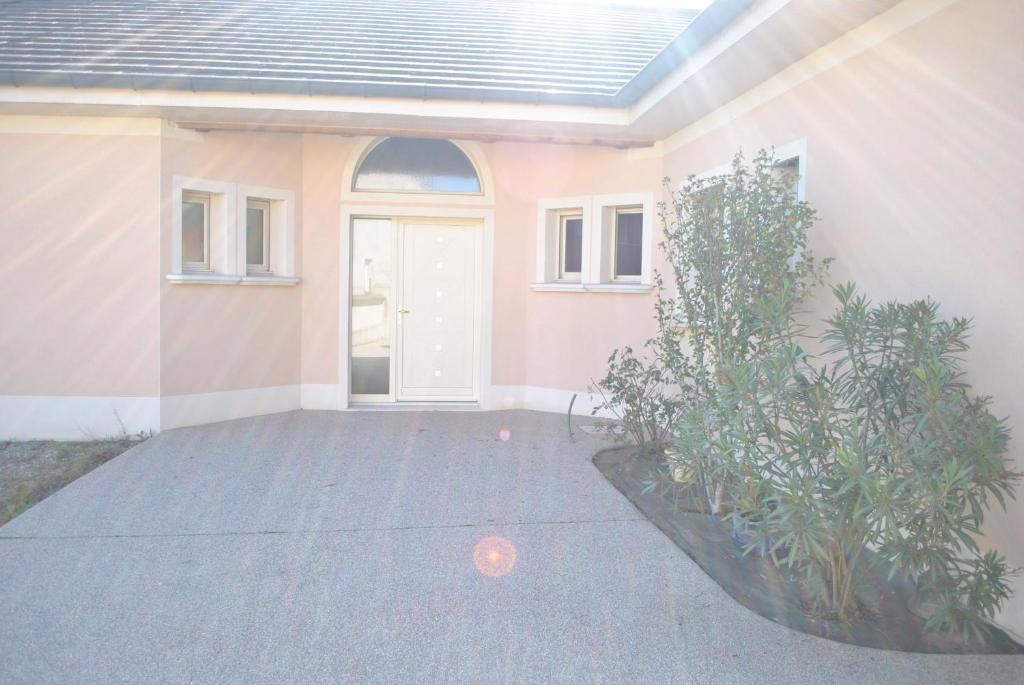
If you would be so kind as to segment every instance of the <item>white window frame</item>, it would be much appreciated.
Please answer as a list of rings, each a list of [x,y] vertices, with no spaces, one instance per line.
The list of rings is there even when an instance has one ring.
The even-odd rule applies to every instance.
[[[541,200],[538,204],[536,256],[536,278],[531,287],[536,290],[583,291],[585,283],[589,280],[590,256],[592,233],[590,224],[592,217],[590,196],[570,196]],[[561,244],[561,217],[570,215],[582,218],[582,251],[581,272],[578,279],[569,280],[560,278],[562,249]]]
[[[591,257],[592,261],[591,274],[595,277],[588,286],[588,290],[616,292],[649,292],[653,286],[653,259],[655,222],[653,193],[621,193],[595,196],[592,204],[594,233]],[[640,211],[642,219],[641,272],[639,276],[618,277],[615,272],[615,251],[617,224],[616,220],[620,210]]]
[[[774,155],[777,162],[784,162],[794,158],[797,159],[797,171],[799,175],[797,186],[797,201],[804,201],[806,198],[807,156],[807,144],[806,137],[774,148]]]
[[[246,234],[244,244],[247,274],[270,274],[270,250],[271,240],[270,219],[272,203],[268,200],[253,198],[249,197],[246,202],[245,227]],[[260,263],[253,263],[248,261],[248,212],[251,208],[261,210],[263,219],[261,228],[262,234],[262,254]]]
[[[641,265],[641,274],[631,275],[622,275],[617,272],[617,264],[618,232],[619,228],[618,221],[619,217],[625,214],[638,214],[643,217],[643,206],[623,206],[615,208],[612,230],[611,234],[612,238],[610,248],[610,270],[613,282],[628,283],[638,283],[642,281],[643,269]],[[642,235],[646,234],[648,230],[646,223],[642,217]]]
[[[570,272],[565,270],[565,264],[567,235],[566,224],[568,220],[580,219],[582,226],[584,216],[582,210],[562,210],[557,213],[557,218],[559,235],[558,240],[558,248],[556,256],[556,279],[561,282],[581,282],[584,260],[582,256],[584,233],[581,229],[581,262],[580,271]]]
[[[381,141],[383,137],[361,136],[353,139],[352,151],[346,160],[340,198],[342,203],[403,203],[414,202],[420,205],[495,205],[495,184],[482,147],[477,142],[455,139],[447,139],[463,151],[475,168],[481,185],[481,194],[419,193],[375,191],[353,191],[353,184],[358,167],[369,151]]]
[[[294,285],[300,281],[295,272],[295,192],[286,189],[241,184],[237,185],[237,211],[239,218],[236,239],[240,248],[237,253],[237,273],[241,276],[240,285]],[[268,209],[265,215],[266,229],[264,244],[267,269],[251,269],[247,262],[246,246],[247,230],[246,212],[251,202],[265,203]]]
[[[382,195],[438,195],[453,196],[457,198],[466,197],[480,197],[485,195],[484,185],[477,164],[469,154],[465,152],[459,144],[454,141],[442,138],[438,139],[452,144],[467,158],[476,176],[480,190],[476,192],[462,191],[447,191],[400,189],[356,189],[360,168],[375,148],[393,138],[402,138],[394,136],[382,136],[376,140],[362,152],[355,165],[349,189],[351,193]]]
[[[801,138],[782,145],[772,146],[775,163],[785,162],[797,158],[797,169],[799,176],[797,184],[797,201],[804,201],[806,197],[807,153],[807,138]],[[704,180],[719,176],[727,175],[732,173],[732,163],[726,162],[700,173],[694,175],[697,180]],[[683,180],[677,185],[677,190],[681,190],[688,182]],[[794,261],[800,260],[802,252],[797,252],[794,256]],[[688,277],[692,279],[692,275]]]
[[[179,176],[173,176],[172,181],[171,210],[171,264],[165,279],[175,284],[218,285],[295,285],[301,281],[295,274],[295,196],[292,190],[243,185],[228,182]],[[194,269],[192,263],[187,270],[182,258],[182,199],[195,193],[209,196],[209,211],[208,270]],[[264,242],[269,267],[267,271],[248,273],[246,250],[246,211],[249,198],[269,203],[269,239]]]
[[[168,280],[178,283],[226,283],[237,282],[238,276],[235,270],[237,249],[236,210],[236,185],[227,182],[179,176],[173,176],[172,181],[171,210],[171,258],[170,271],[167,276]],[[205,250],[207,258],[204,270],[193,264],[186,265],[183,260],[182,241],[182,219],[183,201],[185,196],[204,195],[210,199],[206,221],[208,225],[208,238]]]
[[[780,145],[774,146],[774,159],[778,162],[784,162],[794,158],[798,160],[797,168],[799,175],[797,186],[797,201],[806,201],[807,155],[807,138],[802,138]],[[727,162],[695,175],[696,179],[701,180],[732,173],[732,164]],[[686,185],[686,181],[681,181],[676,188],[680,190]]]
[[[653,288],[654,204],[654,192],[638,192],[591,196],[574,196],[541,200],[538,205],[536,269],[536,280],[529,286],[535,291],[646,293]],[[640,277],[624,277],[616,279],[614,275],[615,215],[618,208],[639,209],[643,216],[641,271]],[[582,257],[580,280],[562,278],[561,260],[564,250],[562,243],[562,217],[582,214]]]
[[[182,272],[210,272],[210,266],[210,243],[211,239],[210,230],[212,201],[209,193],[193,191],[183,191],[181,200],[182,212],[185,204],[200,204],[203,208],[203,260],[198,262],[185,260],[182,252]],[[183,242],[183,216],[178,220],[182,221],[182,244]]]

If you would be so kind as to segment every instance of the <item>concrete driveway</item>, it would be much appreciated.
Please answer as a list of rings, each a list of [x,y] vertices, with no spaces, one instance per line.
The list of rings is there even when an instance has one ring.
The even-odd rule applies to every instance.
[[[166,432],[102,466],[0,529],[0,682],[618,682],[641,683],[773,682],[984,683],[1019,682],[1024,657],[904,655],[843,645],[790,631],[742,608],[725,593],[606,482],[588,459],[604,443],[579,434],[570,442],[564,416],[527,412],[363,412],[341,413],[299,412]],[[512,432],[508,442],[497,439],[502,427]]]

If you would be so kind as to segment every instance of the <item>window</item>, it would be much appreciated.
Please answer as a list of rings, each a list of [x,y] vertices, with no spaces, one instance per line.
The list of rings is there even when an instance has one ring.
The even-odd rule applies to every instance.
[[[246,214],[246,239],[245,244],[247,273],[270,273],[270,222],[271,206],[270,201],[249,199],[247,203]]]
[[[581,289],[581,284],[588,280],[590,266],[588,257],[589,251],[591,211],[590,198],[585,196],[544,199],[539,204],[537,235],[537,283],[550,285],[552,289]]]
[[[471,161],[459,147],[450,141],[441,139],[392,137],[383,140],[369,150],[358,165],[353,178],[352,190],[362,192],[482,194],[482,187],[476,169]]]
[[[235,228],[234,213],[235,185],[224,182],[175,176],[172,178],[170,271],[167,278],[173,282],[203,283],[222,282],[233,272],[235,255],[233,236]]]
[[[209,193],[185,192],[182,197],[181,210],[181,249],[182,271],[210,271],[210,213],[211,203]]]
[[[207,285],[293,285],[299,282],[294,271],[294,192],[290,190],[237,184],[224,181],[174,176],[172,180],[170,269],[166,277],[171,283]]]
[[[651,253],[653,248],[651,230],[653,223],[654,193],[640,193],[555,198],[540,201],[537,228],[537,278],[530,288],[541,291],[578,291],[640,293],[649,291],[652,285]]]
[[[807,173],[807,139],[801,139],[771,148],[773,160],[771,173],[774,180],[783,186],[796,201],[803,201],[805,197],[805,181]],[[719,211],[721,196],[725,188],[725,182],[720,178],[730,175],[732,171],[731,164],[726,163],[697,175],[696,179],[708,181],[701,193],[701,201],[695,209],[704,212]],[[727,213],[720,217],[724,230],[728,230],[730,217]],[[794,265],[800,258],[801,252],[797,251],[792,258]],[[686,183],[680,183],[680,189]]]
[[[792,157],[778,162],[774,166],[773,174],[778,181],[788,188],[791,194],[799,199],[800,165],[800,157]]]
[[[613,249],[614,253],[613,262],[614,266],[613,279],[619,281],[639,281],[642,273],[643,221],[643,207],[625,207],[615,209],[615,225]]]
[[[559,214],[559,240],[558,279],[565,281],[577,281],[581,279],[582,266],[583,218],[581,213],[564,212]]]
[[[654,199],[652,193],[626,193],[594,197],[595,253],[600,269],[594,276],[594,285],[589,289],[598,290],[632,292],[644,292],[650,289],[652,282],[651,253],[653,249],[653,238],[650,234],[653,226]]]
[[[238,219],[235,256],[236,262],[235,269],[242,277],[240,282],[244,285],[289,285],[299,282],[294,273],[294,192],[290,190],[259,186],[237,185],[237,213]]]

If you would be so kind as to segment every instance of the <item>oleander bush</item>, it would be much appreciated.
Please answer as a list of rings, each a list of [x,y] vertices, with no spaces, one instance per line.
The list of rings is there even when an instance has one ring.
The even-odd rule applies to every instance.
[[[607,375],[594,386],[604,399],[598,409],[608,409],[622,420],[628,432],[641,447],[663,450],[669,436],[684,414],[703,411],[719,369],[728,363],[747,358],[765,338],[755,314],[755,302],[784,288],[795,294],[794,305],[816,283],[821,282],[828,264],[816,262],[807,247],[807,233],[817,217],[807,202],[798,201],[793,190],[796,179],[769,151],[761,150],[748,165],[742,154],[734,156],[730,173],[701,179],[692,175],[679,191],[672,192],[667,178],[664,184],[671,200],[659,206],[664,239],[660,246],[667,255],[672,269],[672,296],[659,275],[656,280],[658,333],[638,356],[630,347],[612,352]],[[707,494],[708,508],[721,494],[720,484],[713,483],[703,450],[675,456],[698,478]]]
[[[721,468],[706,442],[718,429],[719,412],[715,411],[716,391],[723,369],[750,359],[774,339],[781,327],[793,326],[805,297],[824,280],[830,262],[815,260],[807,245],[808,235],[818,216],[809,204],[796,198],[794,171],[763,149],[748,164],[740,153],[733,159],[730,174],[707,178],[690,177],[665,209],[666,248],[673,271],[679,325],[686,331],[685,340],[690,356],[695,400],[688,405],[673,430],[677,437],[671,455],[673,473],[685,472],[695,483],[706,511],[721,511],[725,496],[738,484],[729,482],[732,473]],[[759,315],[763,302],[774,299],[786,304],[775,321]]]
[[[817,262],[807,248],[807,236],[817,217],[812,207],[796,198],[790,168],[763,150],[748,163],[738,154],[728,174],[710,178],[692,177],[660,207],[665,250],[672,272],[672,295],[658,276],[656,308],[657,333],[638,355],[628,346],[611,354],[608,373],[597,385],[606,407],[617,413],[638,446],[663,452],[667,481],[687,488],[704,512],[728,518],[748,554],[758,552],[798,572],[816,615],[850,621],[863,615],[861,583],[880,569],[915,581],[927,627],[983,637],[990,619],[1009,595],[1010,570],[1002,556],[982,550],[977,541],[986,511],[1014,496],[1018,475],[1003,459],[1008,438],[1006,423],[992,415],[988,398],[973,395],[962,374],[970,322],[964,319],[942,320],[932,300],[872,304],[850,284],[832,288],[838,306],[820,334],[812,337],[800,322],[804,300],[826,277],[829,261]]]
[[[858,617],[857,585],[870,565],[880,563],[915,581],[923,597],[928,629],[958,630],[980,638],[988,628],[986,622],[1009,595],[1007,563],[1003,557],[980,549],[977,540],[986,512],[993,503],[1004,506],[1021,474],[1011,471],[1003,459],[1008,437],[1005,422],[991,415],[988,398],[973,395],[964,379],[962,356],[967,350],[967,319],[940,320],[937,304],[929,300],[873,305],[850,284],[833,288],[839,305],[820,337],[825,352],[815,359],[801,345],[802,330],[789,324],[749,358],[725,365],[713,391],[714,431],[688,446],[704,448],[728,481],[739,485],[729,492],[729,517],[750,535],[747,550],[769,549],[777,562],[801,571],[820,614],[847,620]],[[789,306],[782,295],[760,308],[769,328],[786,319]]]

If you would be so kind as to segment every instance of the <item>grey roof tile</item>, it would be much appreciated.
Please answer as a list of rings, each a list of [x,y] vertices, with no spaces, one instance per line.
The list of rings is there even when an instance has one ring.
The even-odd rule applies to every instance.
[[[637,88],[623,90],[671,44],[697,15],[692,11],[639,6],[601,6],[525,0],[0,0],[0,83],[20,85],[71,85],[78,87],[184,88],[197,90],[472,99],[622,105],[624,92],[632,99]]]

